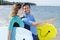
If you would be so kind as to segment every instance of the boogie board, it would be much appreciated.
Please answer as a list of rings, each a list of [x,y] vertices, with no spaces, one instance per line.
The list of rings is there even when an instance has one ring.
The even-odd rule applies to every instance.
[[[56,37],[57,31],[54,25],[52,24],[45,24],[41,26],[36,27],[38,28],[37,29],[39,40],[48,40]]]
[[[24,28],[18,27],[20,28],[16,28],[16,34],[15,39],[18,40],[33,40],[32,33],[28,30]],[[8,27],[0,27],[0,40],[7,40],[8,36]]]
[[[16,31],[16,40],[33,40],[32,34],[29,30],[22,28],[17,28]]]

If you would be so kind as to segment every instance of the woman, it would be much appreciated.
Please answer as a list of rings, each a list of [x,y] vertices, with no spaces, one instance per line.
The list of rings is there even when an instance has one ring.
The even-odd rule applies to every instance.
[[[19,10],[21,9],[21,5],[17,3],[13,5],[13,8],[11,14],[10,12],[9,20],[10,18],[9,22],[8,35],[8,40],[15,40],[15,35],[16,31],[15,33],[16,27],[24,27],[24,23],[23,23],[18,15]]]

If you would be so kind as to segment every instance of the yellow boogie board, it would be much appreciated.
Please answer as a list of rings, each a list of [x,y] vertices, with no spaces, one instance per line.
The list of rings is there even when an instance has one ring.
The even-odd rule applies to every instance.
[[[45,24],[41,26],[39,26],[37,27],[37,31],[39,39],[40,40],[49,40],[56,37],[57,31],[54,25],[52,24]]]

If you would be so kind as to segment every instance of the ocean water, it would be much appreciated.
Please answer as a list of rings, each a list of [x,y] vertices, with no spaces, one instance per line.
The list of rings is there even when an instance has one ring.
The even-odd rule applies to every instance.
[[[34,15],[34,16],[37,22],[38,21],[43,21],[47,20],[51,18],[56,18],[56,19],[54,23],[54,24],[58,31],[58,36],[59,34],[58,38],[60,35],[59,36],[60,32],[60,6],[31,6],[31,14]],[[6,5],[8,6],[1,6],[0,9],[0,26],[1,26],[6,23],[7,20],[8,22],[8,17],[10,13],[11,9],[12,11],[12,6],[10,5]]]
[[[35,17],[37,21],[42,21],[47,20],[54,17],[55,19],[56,17],[55,23],[54,23],[57,27],[60,26],[59,23],[60,25],[60,6],[32,6],[31,9],[31,14],[35,16],[33,17]],[[11,9],[12,11],[12,6],[10,5],[6,6],[1,6],[0,11],[0,18],[3,19],[8,19],[8,17],[10,13]]]
[[[34,15],[34,16],[37,22],[38,21],[44,21],[54,17],[55,18],[57,19],[55,20],[54,24],[56,27],[60,27],[60,6],[32,6],[31,9],[31,14]],[[3,24],[5,21],[6,20],[7,20],[11,10],[12,10],[12,6],[10,5],[6,5],[8,6],[1,6],[0,9],[0,20]],[[1,21],[2,20],[4,21]]]

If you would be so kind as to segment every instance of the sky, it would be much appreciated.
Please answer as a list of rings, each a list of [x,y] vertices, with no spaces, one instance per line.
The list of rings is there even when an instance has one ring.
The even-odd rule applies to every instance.
[[[38,5],[46,6],[44,5],[49,6],[60,6],[60,0],[6,0],[9,1],[14,2],[12,1],[17,2],[29,2],[36,3]]]

